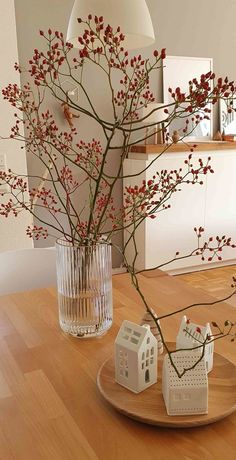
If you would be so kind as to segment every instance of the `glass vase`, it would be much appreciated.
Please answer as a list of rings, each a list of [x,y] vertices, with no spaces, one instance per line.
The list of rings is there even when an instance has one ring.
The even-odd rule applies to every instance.
[[[103,335],[112,325],[112,317],[113,313],[112,300],[112,275],[111,252],[111,245],[104,243],[99,243],[77,246],[75,246],[64,240],[57,240],[56,246],[57,281],[58,291],[59,317],[60,325],[63,331],[76,337],[85,338],[99,336]]]

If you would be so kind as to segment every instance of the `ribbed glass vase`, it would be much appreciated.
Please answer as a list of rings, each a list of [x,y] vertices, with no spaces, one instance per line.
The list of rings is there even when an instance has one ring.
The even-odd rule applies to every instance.
[[[113,313],[112,300],[112,276],[111,253],[111,246],[106,243],[98,243],[78,246],[74,246],[70,243],[64,240],[58,240],[56,243],[57,277],[59,312],[59,319],[60,325],[63,331],[77,337],[83,338],[103,335],[112,326],[112,317]]]

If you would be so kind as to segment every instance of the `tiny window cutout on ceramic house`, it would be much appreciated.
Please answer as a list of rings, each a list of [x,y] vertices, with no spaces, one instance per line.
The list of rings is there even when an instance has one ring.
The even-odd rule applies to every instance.
[[[186,349],[198,347],[206,340],[207,336],[211,336],[212,333],[209,322],[204,326],[199,325],[192,322],[188,320],[186,316],[183,316],[177,337],[176,342],[176,349]],[[213,367],[214,341],[206,344],[205,349],[204,358],[206,365],[207,372],[211,371]]]
[[[157,340],[151,332],[149,326],[145,325],[141,326],[132,322],[125,320],[122,324],[115,341],[115,379],[117,383],[125,387],[135,393],[139,393],[157,382]],[[124,356],[126,356],[125,361],[120,359]]]
[[[180,378],[178,376],[174,368],[171,363],[168,355],[166,355],[164,359],[162,371],[162,392],[168,416],[178,416],[204,414],[208,414],[208,379],[205,360],[201,359],[199,363],[192,369],[188,371]],[[197,362],[201,355],[201,354],[196,351],[180,351],[172,354],[173,361],[179,372],[181,372],[186,368],[192,367]]]

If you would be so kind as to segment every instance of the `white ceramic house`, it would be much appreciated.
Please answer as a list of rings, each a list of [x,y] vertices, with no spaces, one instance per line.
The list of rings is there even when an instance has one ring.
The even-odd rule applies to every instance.
[[[168,355],[166,355],[164,359],[162,371],[162,391],[168,415],[173,416],[204,414],[208,414],[208,379],[205,362],[203,359],[198,363],[196,367],[188,371],[180,379],[171,363]],[[191,367],[201,355],[195,351],[189,351],[185,352],[177,352],[171,356],[177,368],[180,372],[187,367]]]
[[[182,349],[198,347],[202,342],[206,339],[207,335],[213,335],[211,330],[209,322],[204,326],[199,325],[189,321],[185,316],[183,316],[177,337],[176,344],[176,349]],[[213,365],[214,341],[205,346],[205,351],[204,360],[205,358],[207,372],[211,372]],[[200,329],[201,333],[197,331]]]
[[[115,376],[116,382],[135,393],[139,393],[157,382],[157,340],[150,331],[150,327],[145,325],[141,326],[132,322],[125,320],[122,324],[115,341]]]

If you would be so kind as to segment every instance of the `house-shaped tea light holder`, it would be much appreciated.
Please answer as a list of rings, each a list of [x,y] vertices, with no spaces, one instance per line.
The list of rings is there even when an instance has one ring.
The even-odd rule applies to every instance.
[[[180,373],[185,369],[191,368],[200,359],[197,365],[193,368],[189,370],[180,378],[172,365],[169,355],[167,354],[164,359],[162,371],[162,390],[164,401],[166,406],[167,414],[171,416],[206,414],[208,413],[208,379],[205,360],[201,359],[201,353],[193,350],[186,351],[177,351],[172,354],[172,359],[176,367]]]
[[[199,325],[192,322],[185,317],[187,316],[183,316],[177,337],[176,342],[176,350],[183,349],[188,349],[198,347],[209,337],[212,336],[212,333],[209,322],[204,326]],[[204,359],[206,364],[206,368],[207,372],[211,371],[213,367],[214,342],[209,341],[209,343],[206,342],[205,346],[204,355]],[[199,352],[202,352],[202,348],[198,348]]]
[[[157,382],[157,340],[150,331],[150,327],[146,325],[141,326],[132,322],[125,320],[122,324],[115,341],[115,379],[117,383],[135,393],[139,393]]]

